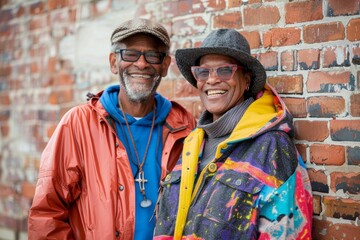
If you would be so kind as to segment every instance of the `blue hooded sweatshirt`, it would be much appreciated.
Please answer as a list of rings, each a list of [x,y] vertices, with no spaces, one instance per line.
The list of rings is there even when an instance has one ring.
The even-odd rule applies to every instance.
[[[152,201],[152,205],[147,208],[140,207],[140,203],[143,199],[138,183],[135,183],[136,203],[135,234],[135,240],[152,239],[156,219],[152,217],[157,199],[160,180],[161,170],[162,140],[162,127],[171,108],[171,102],[160,95],[155,93],[156,107],[156,114],[155,123],[148,152],[143,166],[144,176],[148,181],[145,184],[145,189],[146,197]],[[105,109],[116,123],[116,129],[117,135],[125,147],[130,163],[135,180],[138,176],[138,163],[123,115],[119,108],[118,97],[120,86],[114,85],[105,89],[100,99]],[[153,111],[137,121],[132,115],[125,114],[134,140],[140,163],[142,163],[151,128],[153,116]]]

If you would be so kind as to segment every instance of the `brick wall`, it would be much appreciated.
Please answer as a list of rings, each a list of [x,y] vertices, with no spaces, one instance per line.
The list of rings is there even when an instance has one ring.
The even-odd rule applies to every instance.
[[[138,16],[160,20],[171,34],[173,54],[176,48],[199,46],[204,38],[211,30],[224,27],[235,28],[247,37],[252,49],[252,54],[260,60],[267,70],[268,81],[283,97],[294,117],[297,146],[309,169],[314,195],[314,239],[359,239],[360,188],[360,65],[355,64],[360,56],[360,0],[287,1],[253,0],[182,0],[176,1],[154,0],[0,0],[0,213],[0,235],[6,239],[26,239],[26,218],[34,191],[41,153],[62,115],[74,105],[85,102],[87,91],[96,92],[111,84],[116,84],[117,80],[110,75],[108,66],[109,36],[119,21]],[[163,80],[159,91],[167,97],[177,100],[198,117],[203,108],[194,89],[183,80],[173,61],[168,76]]]

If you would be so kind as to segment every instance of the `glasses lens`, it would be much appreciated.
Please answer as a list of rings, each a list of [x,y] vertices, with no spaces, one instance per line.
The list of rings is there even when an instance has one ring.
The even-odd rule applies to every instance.
[[[233,66],[222,66],[224,67],[220,67],[216,69],[217,76],[222,80],[224,81],[228,80],[232,77],[233,73],[233,68],[234,70]]]
[[[130,62],[135,62],[139,59],[141,55],[144,55],[147,62],[151,64],[161,64],[165,56],[165,53],[159,52],[150,51],[146,52],[142,52],[134,50],[121,49],[120,51],[122,60]]]
[[[149,63],[156,64],[162,63],[164,56],[164,54],[159,52],[151,52],[149,51],[144,53],[146,61]]]
[[[141,55],[141,52],[132,50],[127,50],[125,49],[120,51],[121,53],[121,58],[125,61],[134,62],[138,60]]]
[[[193,68],[193,73],[195,78],[199,81],[206,81],[208,78],[210,73],[209,69],[200,67],[196,68]]]

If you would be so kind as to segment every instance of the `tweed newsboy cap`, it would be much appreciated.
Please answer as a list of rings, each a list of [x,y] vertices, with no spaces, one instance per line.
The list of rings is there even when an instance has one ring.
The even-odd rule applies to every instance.
[[[184,78],[195,87],[197,87],[197,82],[191,71],[191,67],[198,65],[201,57],[208,54],[216,54],[228,56],[234,59],[251,72],[251,80],[249,92],[252,96],[256,96],[263,88],[266,82],[266,73],[262,64],[255,58],[251,54],[248,42],[244,36],[243,36],[237,31],[233,29],[219,29],[212,32],[205,38],[200,47],[196,48],[178,49],[175,54],[175,57],[177,65]]]
[[[111,43],[115,43],[127,38],[132,35],[139,33],[144,33],[151,34],[161,40],[165,45],[168,49],[170,46],[170,39],[168,34],[166,30],[161,24],[145,19],[134,19],[123,22],[119,25],[113,32],[111,36]]]

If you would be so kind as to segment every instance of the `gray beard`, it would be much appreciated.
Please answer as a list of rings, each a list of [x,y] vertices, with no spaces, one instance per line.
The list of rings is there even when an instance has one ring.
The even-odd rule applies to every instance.
[[[119,74],[120,82],[127,94],[130,100],[134,102],[145,102],[149,100],[155,93],[160,83],[161,79],[160,75],[158,75],[151,80],[152,81],[152,85],[149,89],[147,86],[143,85],[136,84],[136,85],[132,84],[127,75],[124,71],[123,74]]]

